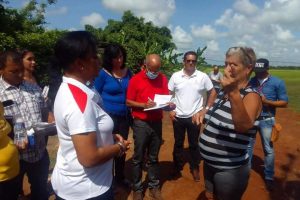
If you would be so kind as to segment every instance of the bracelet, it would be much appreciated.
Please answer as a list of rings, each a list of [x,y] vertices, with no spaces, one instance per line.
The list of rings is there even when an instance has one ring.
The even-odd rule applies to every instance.
[[[123,143],[119,141],[120,142],[115,143],[119,146],[120,151],[118,155],[118,157],[120,157],[126,152],[126,148],[124,144]]]
[[[208,110],[210,109],[210,106],[206,106],[205,109]]]

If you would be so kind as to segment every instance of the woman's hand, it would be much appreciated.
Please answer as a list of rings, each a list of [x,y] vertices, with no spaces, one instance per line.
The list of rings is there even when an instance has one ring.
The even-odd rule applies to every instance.
[[[238,89],[238,83],[237,78],[233,76],[231,70],[230,72],[231,68],[232,67],[225,67],[224,71],[224,75],[222,79],[220,81],[221,84],[225,93],[227,93],[227,94],[234,90]]]

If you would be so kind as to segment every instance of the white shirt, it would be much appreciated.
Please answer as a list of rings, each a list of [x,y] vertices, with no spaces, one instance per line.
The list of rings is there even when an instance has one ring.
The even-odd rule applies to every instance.
[[[187,118],[191,117],[205,106],[207,96],[207,92],[213,88],[213,85],[207,74],[197,70],[190,76],[186,75],[182,69],[181,71],[175,72],[172,76],[168,84],[168,89],[174,93],[175,93],[174,100],[176,107],[175,111],[177,117],[182,118]]]
[[[57,132],[59,140],[59,146],[56,163],[51,180],[54,191],[58,196],[64,199],[68,199],[77,200],[86,199],[98,196],[106,192],[111,187],[112,179],[112,159],[103,164],[88,168],[83,167],[79,162],[77,156],[71,137],[71,135],[97,131],[97,147],[103,147],[113,144],[113,137],[112,133],[113,127],[113,122],[107,113],[105,113],[97,103],[98,99],[93,91],[83,84],[71,78],[63,77],[63,81],[57,93],[54,105],[54,113],[56,122]]]

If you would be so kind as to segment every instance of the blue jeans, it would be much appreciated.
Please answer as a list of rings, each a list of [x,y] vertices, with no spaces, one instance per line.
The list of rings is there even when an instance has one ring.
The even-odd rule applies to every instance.
[[[273,143],[271,142],[271,138],[272,128],[275,122],[275,121],[274,117],[270,117],[268,118],[267,118],[260,120],[259,125],[259,133],[261,137],[262,143],[263,148],[265,157],[264,160],[264,169],[265,179],[269,180],[273,180],[274,172],[274,154]]]
[[[250,171],[250,167],[249,163],[246,164],[240,167],[232,169],[218,169],[213,167],[209,165],[204,162],[204,177],[205,187],[206,191],[212,193],[220,200],[240,200],[247,187],[248,183],[249,175]]]
[[[133,128],[134,149],[134,153],[132,158],[132,162],[133,168],[132,167],[133,183],[133,190],[143,192],[142,179],[142,170],[145,157],[145,153],[147,152],[147,157],[148,179],[148,186],[151,190],[151,188],[158,188],[160,183],[159,176],[159,169],[158,156],[160,148],[162,141],[162,121],[155,121],[149,122],[137,119],[134,119]]]

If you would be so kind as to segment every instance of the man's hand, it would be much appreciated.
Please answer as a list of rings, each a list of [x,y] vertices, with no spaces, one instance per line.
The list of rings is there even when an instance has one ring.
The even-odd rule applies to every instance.
[[[171,111],[170,113],[169,111],[169,116],[172,121],[175,121],[176,119],[176,112],[175,111]]]
[[[198,112],[192,116],[192,122],[196,124],[196,125],[200,125],[204,123],[203,122],[205,115],[207,111],[204,107],[203,109]]]

